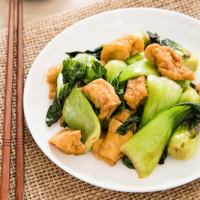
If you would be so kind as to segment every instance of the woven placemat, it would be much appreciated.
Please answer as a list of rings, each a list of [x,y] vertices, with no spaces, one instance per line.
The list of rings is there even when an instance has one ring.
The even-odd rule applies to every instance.
[[[26,124],[25,125],[25,199],[36,199],[40,200],[45,199],[100,199],[136,199],[140,200],[155,199],[200,199],[200,179],[199,179],[188,184],[174,189],[150,193],[127,193],[112,191],[100,188],[81,181],[60,169],[44,155],[36,144],[31,135]],[[196,18],[200,19],[200,0],[162,0],[158,1],[154,0],[104,0],[84,8],[51,16],[25,24],[24,29],[24,81],[25,81],[30,68],[33,62],[39,53],[51,39],[64,29],[82,19],[95,14],[106,11],[120,8],[133,7],[154,7],[172,10],[186,14]],[[5,80],[6,61],[7,41],[7,29],[0,30],[0,147],[2,147],[3,118],[4,112],[4,102]],[[12,133],[11,167],[10,188],[10,199],[15,199],[15,127],[16,119],[15,117],[16,103],[16,45],[15,43],[15,54],[13,92]]]

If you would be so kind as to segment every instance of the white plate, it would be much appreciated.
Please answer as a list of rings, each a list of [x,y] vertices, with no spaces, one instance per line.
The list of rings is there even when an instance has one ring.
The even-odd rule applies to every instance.
[[[200,177],[200,144],[197,153],[192,159],[185,161],[179,161],[168,156],[164,165],[158,165],[151,175],[145,179],[139,179],[135,170],[131,170],[125,167],[119,159],[115,167],[111,167],[102,161],[97,160],[91,153],[82,156],[66,155],[60,151],[54,146],[48,144],[48,140],[63,128],[59,127],[59,122],[50,127],[46,127],[45,120],[46,113],[52,101],[48,99],[48,91],[49,89],[44,77],[50,67],[60,63],[66,57],[65,52],[70,51],[90,49],[113,40],[118,37],[138,29],[146,31],[156,32],[164,38],[169,38],[173,40],[199,55],[200,55],[200,21],[181,14],[166,10],[146,8],[130,8],[111,11],[99,14],[85,19],[66,29],[57,36],[44,48],[35,61],[30,71],[26,82],[24,94],[24,108],[26,120],[31,133],[34,139],[43,152],[57,165],[65,171],[78,178],[91,184],[101,187],[113,190],[131,192],[142,192],[157,191],[171,188],[179,186],[194,180]],[[199,70],[195,73],[196,79],[196,83],[200,82]]]

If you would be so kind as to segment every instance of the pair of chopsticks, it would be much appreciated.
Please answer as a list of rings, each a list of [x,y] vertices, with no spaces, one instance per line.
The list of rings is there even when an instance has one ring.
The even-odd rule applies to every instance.
[[[12,119],[12,82],[13,70],[14,36],[14,30],[15,4],[15,0],[10,0],[9,7],[9,14],[8,35],[7,58],[6,81],[5,97],[4,114],[4,118],[2,150],[1,180],[1,184],[0,197],[1,200],[9,200],[10,178],[10,168],[11,146],[11,129],[12,123],[11,125]],[[16,200],[24,199],[24,146],[23,123],[23,14],[22,7],[23,5],[22,0],[18,0],[17,5],[17,96],[16,103],[17,101],[16,118],[16,194]]]

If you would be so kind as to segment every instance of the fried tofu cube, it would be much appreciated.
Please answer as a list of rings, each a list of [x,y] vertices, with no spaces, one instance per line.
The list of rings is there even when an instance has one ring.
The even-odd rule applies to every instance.
[[[120,150],[121,147],[124,143],[125,142],[133,136],[133,134],[132,130],[130,130],[123,136],[113,132],[117,131],[116,130],[122,123],[115,119],[112,119],[110,123],[107,135],[100,148],[99,154],[103,157],[111,160],[114,162],[115,162],[124,155]]]
[[[109,119],[112,114],[115,110],[121,103],[121,102],[118,96],[116,95],[115,90],[109,83],[104,80],[105,79],[100,78],[93,81],[87,85],[82,88],[82,93],[94,104],[96,108],[100,108],[100,113],[98,117],[100,121],[102,121],[106,118]]]
[[[124,96],[124,98],[127,102],[127,103],[131,109],[137,109],[140,105],[144,105],[146,99],[148,95],[147,91],[146,84],[145,76],[143,75],[136,77],[128,80],[128,82],[126,92]]]
[[[57,90],[56,84],[52,83],[53,84],[49,84],[49,99],[54,99],[54,98],[56,94],[56,88]]]
[[[81,154],[85,149],[85,147],[80,140],[81,138],[81,132],[80,130],[66,129],[61,131],[54,136],[48,141],[49,143],[54,145],[58,147],[60,150],[66,154],[70,155],[73,154]]]
[[[119,38],[112,42],[104,45],[103,48],[101,55],[101,61],[105,63],[106,63],[110,60],[119,60],[123,61],[130,57],[131,56],[144,51],[144,43],[142,39],[136,35],[132,34],[129,34]]]
[[[47,74],[46,75],[46,82],[49,84],[56,84],[56,82],[57,76],[62,66],[62,64],[59,64],[49,69]]]
[[[195,89],[199,95],[200,97],[200,83],[196,85],[195,88]]]
[[[101,146],[104,141],[105,138],[101,137],[94,143],[92,150],[92,152],[97,159],[100,160],[104,161],[105,162],[111,166],[112,167],[117,163],[100,155],[100,152],[99,154]]]
[[[171,79],[174,80],[180,81],[183,80],[191,80],[189,81],[195,80],[194,73],[194,72],[185,67],[182,59],[180,54],[179,54],[170,47],[165,46],[161,46],[158,44],[151,44],[145,49],[145,53],[144,55],[149,61],[150,62],[158,67],[158,71],[164,76],[166,76]]]

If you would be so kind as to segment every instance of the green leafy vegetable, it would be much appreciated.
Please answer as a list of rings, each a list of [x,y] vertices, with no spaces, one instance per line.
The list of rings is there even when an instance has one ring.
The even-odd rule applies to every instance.
[[[71,57],[75,57],[77,55],[81,53],[87,54],[93,56],[97,59],[100,60],[101,53],[103,48],[103,45],[100,46],[96,48],[91,50],[87,50],[83,52],[79,51],[71,52],[66,52],[66,54],[67,54]]]
[[[124,156],[122,159],[122,163],[127,167],[131,169],[135,169],[135,168],[130,160],[127,156]]]
[[[191,102],[193,102],[200,103],[200,98],[196,91],[196,90],[189,86],[187,87],[186,87],[184,91],[181,95],[179,99],[178,103]]]
[[[122,159],[122,163],[127,167],[131,169],[135,169],[135,168],[130,159],[125,155]],[[167,157],[167,149],[166,147],[160,159],[158,164],[161,165],[163,165],[165,161],[165,160]]]
[[[96,79],[101,78],[105,75],[107,70],[106,69],[96,58],[90,55],[84,54],[78,54],[74,59],[80,62],[81,64],[86,66],[86,72],[82,79],[87,84]]]
[[[152,33],[149,31],[147,31],[147,33],[149,36],[150,40],[150,44],[156,43],[160,44],[160,38],[159,40],[160,36],[156,33]]]
[[[65,121],[64,119],[63,124],[64,129],[66,127],[68,127],[68,125]]]
[[[190,81],[188,80],[184,80],[180,81],[176,81],[177,83],[183,87],[183,89],[184,89],[188,86],[190,85]]]
[[[192,121],[194,118],[200,114],[200,103],[191,103],[189,102],[187,103],[178,104],[164,111],[159,114],[154,118],[145,126],[141,129],[135,134],[127,141],[123,144],[120,150],[130,159],[134,166],[140,178],[144,178],[149,176],[155,168],[158,163],[165,148],[171,136],[173,130],[185,120],[185,118]]]
[[[165,161],[165,160],[167,157],[167,149],[166,147],[160,159],[158,164],[161,165],[163,165]]]
[[[153,74],[159,76],[160,76],[160,73],[158,71],[156,66],[152,65],[149,61],[144,58],[134,63],[133,63],[122,70],[119,75],[119,80],[118,80],[120,83],[125,81],[129,79],[137,76],[142,75],[149,76],[147,75]]]
[[[168,152],[170,156],[174,158],[179,160],[183,160],[191,158],[195,155],[197,150],[199,138],[199,124],[198,126],[199,120],[198,118],[198,122],[193,128],[194,131],[194,135],[191,135],[190,130],[191,125],[188,125],[188,123],[180,125],[173,133],[168,145]]]
[[[76,81],[82,78],[85,73],[86,69],[86,66],[81,64],[79,61],[72,59],[67,59],[63,61],[63,67],[60,73],[58,74],[57,79],[57,89],[56,94],[54,98],[53,103],[49,108],[47,112],[46,118],[46,122],[47,126],[51,126],[51,125],[59,120],[62,114],[62,110],[64,102],[67,96],[71,91]]]
[[[132,65],[131,64],[143,59],[144,59],[144,57],[143,53],[137,53],[137,54],[132,56],[125,60],[125,61],[128,65]]]
[[[165,77],[158,77],[154,75],[149,75],[147,79],[147,85],[148,95],[144,108],[144,110],[139,128],[140,129],[144,126],[152,119],[158,114],[162,111],[176,104],[178,101],[182,92],[182,87],[174,81],[169,79]]]
[[[194,89],[195,89],[196,85],[192,82],[191,81],[189,85]]]
[[[182,53],[183,54],[185,54],[186,50],[186,49],[182,47],[182,46],[175,42],[169,39],[165,39],[161,41],[161,45],[164,46],[169,46],[173,48],[173,49],[178,51]]]
[[[143,107],[139,107],[136,113],[133,114],[129,116],[125,122],[120,126],[119,126],[115,132],[116,133],[120,134],[121,135],[125,135],[131,128],[136,122],[140,122],[140,119],[142,115],[143,109]]]
[[[56,94],[54,98],[53,103],[49,108],[46,117],[46,124],[49,126],[58,121],[62,114],[63,105],[66,98],[69,94],[77,81],[82,80],[86,83],[88,83],[96,79],[103,77],[106,73],[106,69],[102,66],[100,62],[98,61],[92,56],[84,54],[80,54],[75,57],[76,58],[69,59],[69,58],[64,60],[63,63],[63,67],[57,77],[57,89]]]
[[[81,141],[85,146],[86,150],[85,148],[84,154],[88,152],[91,148],[94,142],[99,138],[101,130],[100,123],[91,105],[87,99],[79,90],[76,86],[75,86],[72,91],[65,100],[64,105],[62,112],[65,120],[69,127],[76,130],[80,130],[81,132]]]

